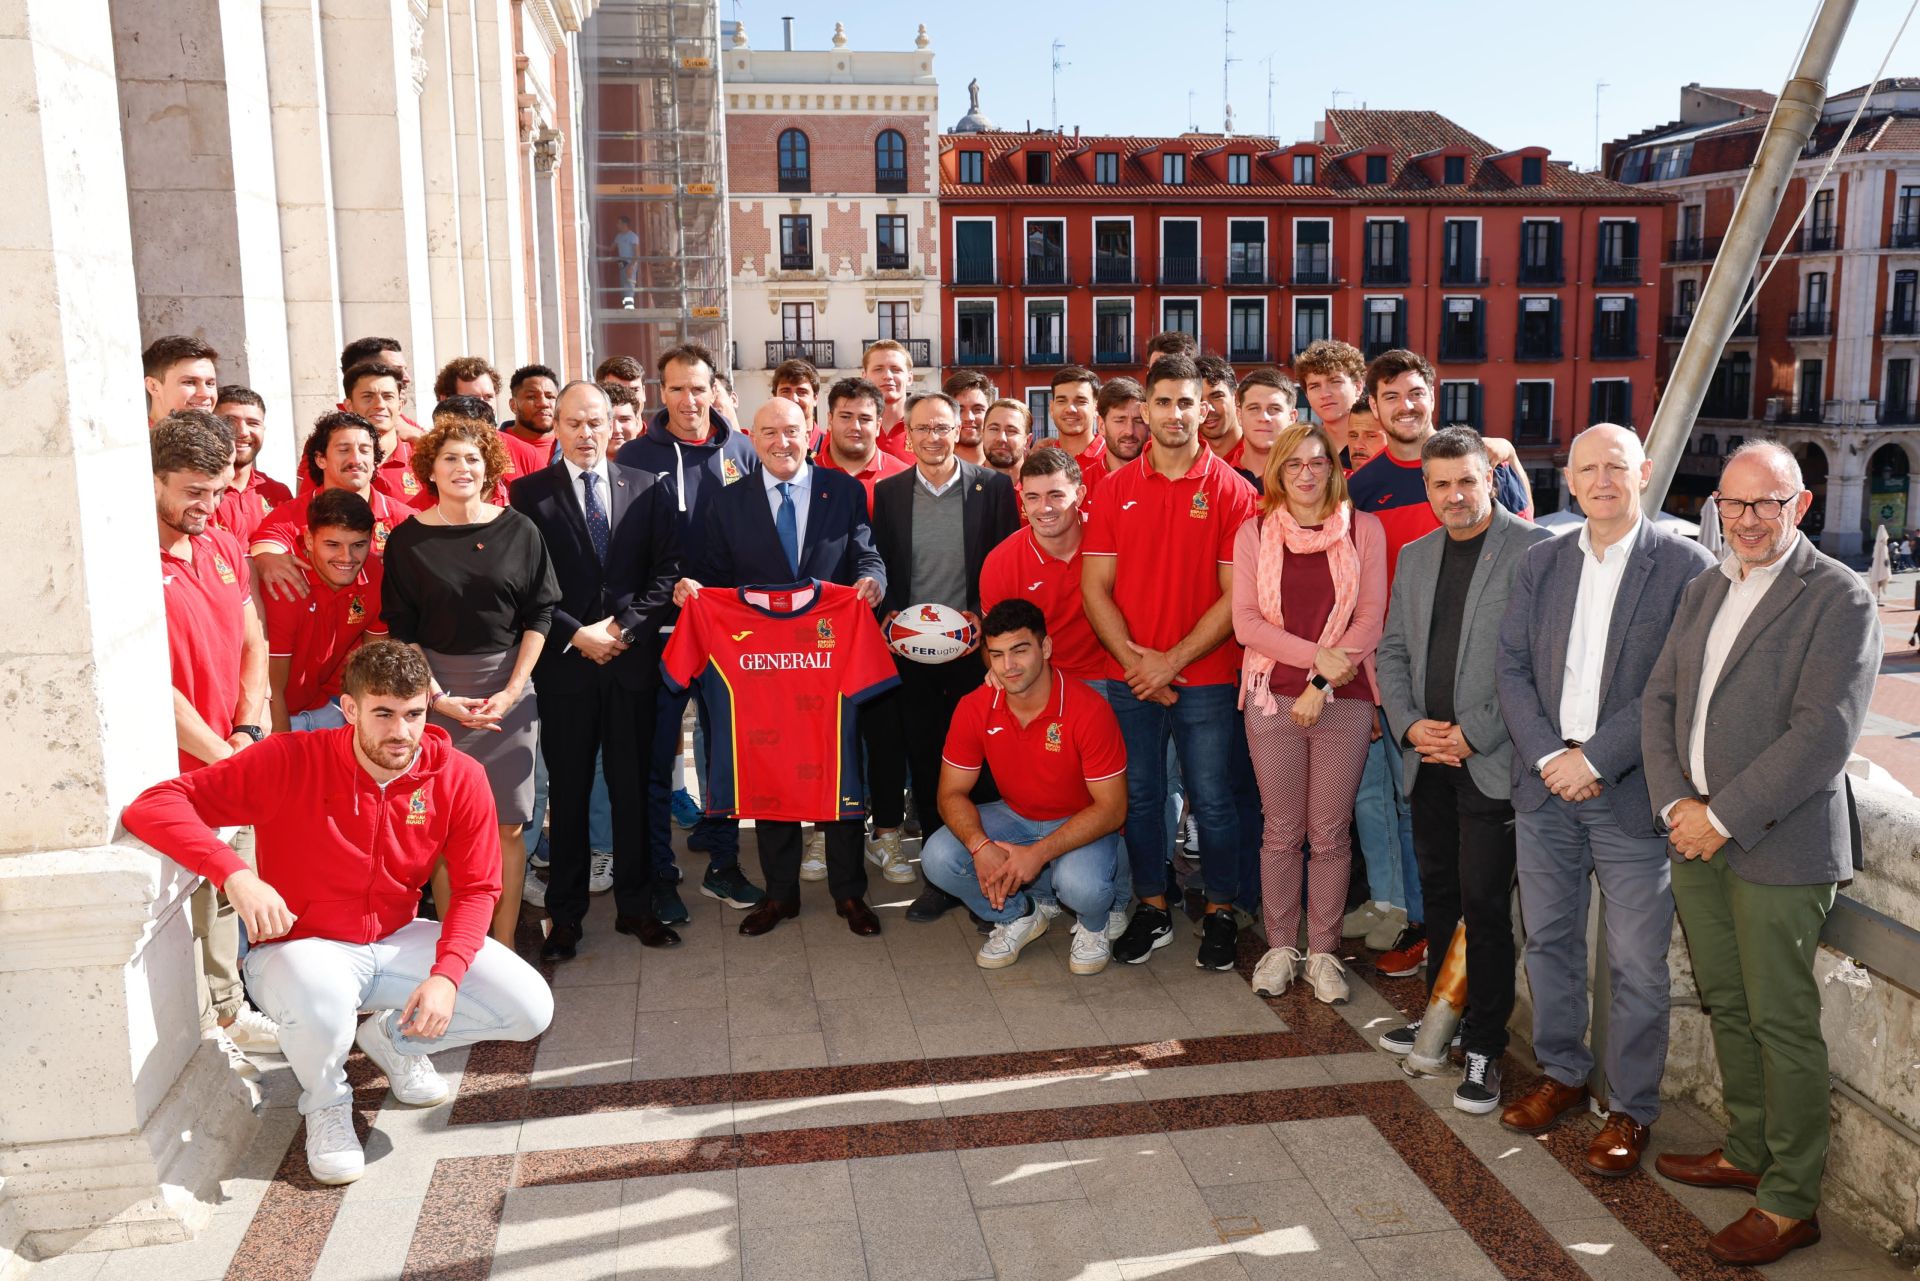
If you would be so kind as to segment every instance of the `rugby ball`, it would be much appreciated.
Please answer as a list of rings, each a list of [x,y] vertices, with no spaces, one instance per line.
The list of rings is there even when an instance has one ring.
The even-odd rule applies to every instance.
[[[978,628],[958,611],[937,602],[908,605],[894,617],[888,627],[886,639],[889,647],[895,654],[914,662],[933,665],[949,662],[971,650],[978,640]]]

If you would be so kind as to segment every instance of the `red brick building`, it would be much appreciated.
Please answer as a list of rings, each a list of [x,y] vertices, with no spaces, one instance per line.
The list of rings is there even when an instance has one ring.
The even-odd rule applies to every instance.
[[[1658,334],[1653,247],[1669,197],[1572,170],[1539,148],[1503,150],[1432,111],[1330,111],[1308,142],[1194,133],[1170,138],[1108,137],[984,130],[943,135],[940,154],[946,336],[942,364],[982,368],[1009,395],[1041,397],[1054,370],[1066,362],[1139,377],[1143,343],[1161,329],[1185,329],[1238,366],[1285,362],[1315,338],[1341,337],[1371,354],[1401,345],[1426,353],[1439,370],[1442,419],[1513,437],[1532,466],[1547,511],[1559,486],[1552,473],[1574,431],[1601,420],[1645,426],[1652,414]]]

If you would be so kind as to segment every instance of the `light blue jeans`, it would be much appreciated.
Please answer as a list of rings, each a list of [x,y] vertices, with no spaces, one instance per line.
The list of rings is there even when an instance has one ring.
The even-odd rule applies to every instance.
[[[1035,910],[1029,899],[1057,903],[1076,914],[1085,929],[1104,931],[1114,899],[1117,868],[1125,865],[1120,856],[1120,833],[1111,833],[1050,861],[1021,895],[1009,897],[1002,908],[994,909],[981,889],[971,855],[950,829],[944,826],[926,839],[922,853],[922,871],[928,881],[962,900],[980,918],[998,924],[1019,919]],[[1066,819],[1042,821],[1026,819],[998,800],[978,806],[982,829],[988,837],[1016,844],[1032,844],[1057,830]]]
[[[304,712],[290,713],[289,718],[290,730],[297,732],[311,731],[343,727],[348,723],[336,700],[329,700],[318,707]]]
[[[1409,922],[1424,922],[1424,905],[1413,846],[1411,808],[1401,786],[1402,756],[1391,742],[1382,719],[1382,737],[1370,743],[1367,758],[1355,804],[1355,822],[1372,898],[1407,910]]]

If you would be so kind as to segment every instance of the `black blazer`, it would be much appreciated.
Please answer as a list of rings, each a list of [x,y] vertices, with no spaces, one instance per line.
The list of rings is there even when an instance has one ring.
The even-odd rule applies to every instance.
[[[1012,482],[1001,473],[961,460],[958,480],[963,504],[963,538],[968,610],[979,614],[979,578],[985,557],[1020,526]],[[918,468],[914,467],[876,482],[874,493],[874,540],[888,571],[882,612],[901,610],[916,602],[912,580],[913,546],[912,511]]]
[[[703,585],[727,588],[780,585],[796,580],[781,548],[761,470],[756,469],[703,501],[697,546],[688,550],[689,575]],[[843,473],[813,466],[809,479],[810,498],[798,577],[850,586],[862,578],[872,578],[885,590],[886,567],[873,547],[864,488],[859,481]]]
[[[671,614],[671,591],[682,570],[674,530],[676,505],[673,487],[649,472],[608,462],[610,549],[604,568],[595,555],[570,470],[562,462],[515,480],[509,492],[509,503],[540,528],[562,594],[555,609],[551,637],[533,672],[536,685],[588,689],[599,666],[569,646],[573,633],[583,626],[611,616],[643,638],[606,666],[626,688],[638,688],[656,679],[655,633]]]

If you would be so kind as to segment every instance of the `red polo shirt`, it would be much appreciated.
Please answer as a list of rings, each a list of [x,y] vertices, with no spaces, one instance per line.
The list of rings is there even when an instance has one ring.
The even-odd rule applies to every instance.
[[[823,469],[837,471],[851,475],[862,483],[867,495],[868,511],[870,519],[872,514],[875,484],[879,480],[909,469],[910,464],[877,448],[866,466],[858,473],[847,473],[834,457],[829,445],[818,450],[813,459],[814,465]]]
[[[215,526],[233,535],[243,548],[249,545],[255,532],[275,508],[291,499],[292,495],[285,485],[264,475],[257,466],[251,469],[247,483],[239,488],[228,488],[212,520]]]
[[[376,465],[372,488],[387,495],[403,506],[418,510],[433,505],[435,499],[413,472],[414,442],[396,437],[396,447]],[[303,466],[298,477],[298,492],[303,497],[316,487]]]
[[[880,432],[878,438],[878,445],[881,450],[909,466],[913,465],[916,461],[907,444],[907,428],[904,418]]]
[[[1093,803],[1087,784],[1124,773],[1127,755],[1116,718],[1106,701],[1081,682],[1054,668],[1048,708],[1023,727],[1006,704],[1005,692],[983,684],[963,697],[955,709],[943,751],[943,761],[961,770],[976,770],[986,763],[1006,805],[1030,821],[1053,821],[1067,818]]]
[[[1045,551],[1029,527],[1013,533],[986,556],[978,583],[983,614],[1005,599],[1027,599],[1042,611],[1053,646],[1052,662],[1064,676],[1079,680],[1103,679],[1106,673],[1107,656],[1085,615],[1081,584],[1081,552],[1063,560]]]
[[[1081,469],[1083,494],[1089,498],[1096,489],[1107,477],[1106,459],[1108,448],[1103,435],[1096,422],[1089,444],[1081,454],[1072,456]]]
[[[319,490],[311,490],[276,508],[256,532],[248,553],[290,553],[305,560],[304,537],[307,527],[307,513],[312,499]],[[375,524],[373,534],[372,557],[383,556],[387,539],[392,529],[413,515],[412,509],[398,502],[377,487],[363,495],[372,509]]]
[[[354,584],[335,589],[310,567],[304,568],[310,591],[306,597],[288,601],[269,593],[264,604],[269,658],[286,658],[291,663],[283,696],[288,714],[310,711],[339,695],[344,663],[365,636],[385,636],[388,628],[381,618],[380,593],[382,562],[370,556]]]
[[[160,556],[172,687],[183,696],[219,738],[232,736],[245,638],[245,607],[251,596],[245,552],[236,538],[222,529],[213,528],[190,538],[190,559],[177,558],[162,549]],[[208,765],[182,750],[178,754],[178,768],[183,774]]]
[[[1251,486],[1210,450],[1202,448],[1188,472],[1170,481],[1151,467],[1154,447],[1150,444],[1134,462],[1109,476],[1089,519],[1081,554],[1116,558],[1113,599],[1136,642],[1164,652],[1186,636],[1223,594],[1217,568],[1233,563],[1234,541],[1241,524],[1253,514],[1257,502]],[[1194,685],[1233,684],[1241,661],[1241,647],[1230,637],[1184,669],[1176,683]],[[1110,680],[1123,678],[1122,668],[1109,657],[1105,673]]]

